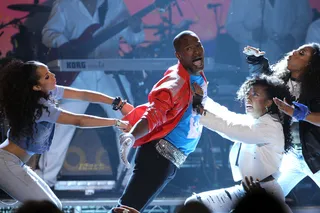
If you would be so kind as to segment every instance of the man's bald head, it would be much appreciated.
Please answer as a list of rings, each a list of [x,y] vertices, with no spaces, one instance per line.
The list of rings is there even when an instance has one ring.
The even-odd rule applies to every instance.
[[[198,75],[200,71],[204,70],[204,49],[199,38],[194,32],[190,31],[184,31],[180,33],[174,38],[173,43],[175,50],[175,55],[184,68],[193,74]]]
[[[173,41],[173,45],[175,49],[176,52],[180,51],[179,50],[181,45],[181,41],[182,41],[184,37],[189,36],[193,36],[198,37],[193,31],[188,30],[180,32],[178,35],[176,35]]]

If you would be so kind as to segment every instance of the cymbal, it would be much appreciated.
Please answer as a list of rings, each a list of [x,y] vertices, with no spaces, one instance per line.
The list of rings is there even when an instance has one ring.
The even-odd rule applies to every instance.
[[[8,5],[7,8],[12,10],[28,12],[49,12],[51,11],[51,7],[42,5],[30,4],[11,4],[13,5]]]

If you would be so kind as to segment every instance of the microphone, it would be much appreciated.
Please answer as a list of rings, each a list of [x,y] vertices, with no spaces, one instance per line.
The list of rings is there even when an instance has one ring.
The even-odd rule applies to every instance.
[[[207,3],[207,8],[210,9],[218,7],[219,7],[223,4],[217,3],[218,4],[213,4],[209,3],[208,5]]]

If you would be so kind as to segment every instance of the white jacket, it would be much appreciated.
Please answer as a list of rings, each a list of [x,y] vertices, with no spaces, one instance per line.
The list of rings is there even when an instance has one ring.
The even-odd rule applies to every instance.
[[[231,167],[234,181],[238,181],[244,178],[244,176],[251,176],[255,179],[261,180],[271,175],[277,176],[284,151],[284,137],[282,125],[276,115],[275,118],[269,114],[266,114],[257,119],[245,114],[238,114],[231,111],[208,98],[205,107],[207,111],[206,115],[202,116],[199,122],[209,129],[216,132],[223,137],[232,141],[234,144],[231,149],[229,157]],[[239,149],[240,143],[242,143],[238,162],[240,166],[236,166],[236,161]]]

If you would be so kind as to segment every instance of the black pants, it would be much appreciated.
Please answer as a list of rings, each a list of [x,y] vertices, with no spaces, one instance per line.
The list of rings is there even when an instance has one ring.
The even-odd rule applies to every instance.
[[[138,148],[135,158],[135,166],[131,177],[119,201],[119,205],[124,205],[132,207],[142,212],[149,204],[163,189],[175,176],[177,170],[176,166],[157,152],[155,145],[159,140],[148,143]]]

